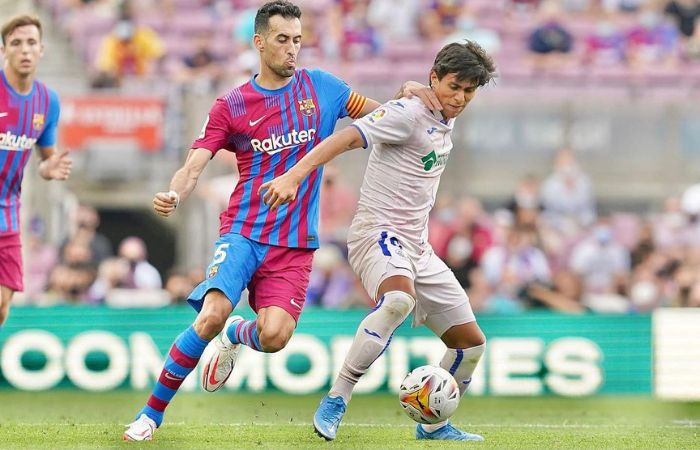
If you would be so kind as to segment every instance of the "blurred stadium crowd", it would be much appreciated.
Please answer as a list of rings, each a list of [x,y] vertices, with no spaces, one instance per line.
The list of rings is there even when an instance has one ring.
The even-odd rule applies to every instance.
[[[446,261],[468,293],[475,311],[511,313],[540,308],[569,312],[635,313],[665,306],[700,306],[700,186],[691,186],[683,193],[666,199],[663,209],[646,214],[598,213],[593,183],[569,148],[559,150],[547,177],[524,176],[507,202],[485,208],[478,199],[465,195],[440,194],[430,220],[430,240],[436,253]],[[573,81],[596,74],[609,80],[639,76],[697,84],[700,74],[700,1],[586,0],[298,0],[305,13],[303,65],[314,66],[314,61],[338,61],[338,74],[370,77],[393,71],[424,76],[426,58],[446,42],[465,38],[474,39],[494,54],[503,80],[537,79],[543,74]],[[164,79],[197,92],[218,93],[248,78],[257,68],[257,56],[250,47],[252,19],[260,2],[251,0],[40,0],[90,69],[92,89],[120,89],[139,79]],[[28,257],[25,303],[43,305],[62,303],[106,304],[116,306],[160,306],[181,302],[204,276],[204,267],[189,267],[161,273],[150,264],[146,243],[136,235],[113,245],[99,230],[100,217],[95,209],[84,204],[74,213],[69,234],[59,248],[45,245],[43,224],[37,217],[30,222],[26,235]],[[346,262],[345,238],[358,194],[332,165],[326,170],[321,199],[322,247],[317,251],[306,304],[331,308],[366,307],[371,302]],[[220,189],[233,189],[230,177]]]
[[[565,312],[636,313],[666,306],[700,307],[700,185],[691,186],[679,197],[668,197],[662,211],[647,215],[620,213],[598,216],[590,179],[580,167],[570,149],[562,149],[558,153],[549,176],[542,180],[532,175],[522,178],[509,201],[490,212],[485,211],[479,200],[468,196],[440,195],[430,218],[430,240],[434,250],[452,269],[467,292],[476,311],[515,313],[530,309],[545,308]],[[71,234],[58,249],[42,243],[41,220],[33,219],[28,235],[27,300],[38,305],[69,303],[108,304],[114,306],[161,306],[184,301],[191,290],[204,276],[203,267],[169,271],[164,280],[149,262],[145,243],[139,237],[131,236],[121,241],[115,254],[109,241],[98,232],[99,216],[94,208],[82,204],[76,211]],[[321,247],[316,253],[306,303],[330,308],[367,307],[371,302],[347,263],[345,238],[357,201],[356,191],[344,183],[338,170],[331,166],[326,169],[321,196]]]
[[[416,74],[424,78],[423,64],[446,42],[469,38],[478,42],[497,59],[501,79],[530,81],[544,76],[573,81],[584,79],[613,81],[641,77],[650,81],[694,82],[700,73],[700,32],[695,25],[700,12],[700,4],[695,0],[298,0],[304,14],[304,37],[303,64],[313,67],[316,62],[337,61],[336,71],[350,79],[384,76],[390,73]],[[246,78],[257,66],[257,57],[251,50],[254,13],[261,2],[252,0],[41,0],[91,69],[93,87],[116,87],[126,79],[167,76],[172,80],[195,84],[198,89],[218,89]]]

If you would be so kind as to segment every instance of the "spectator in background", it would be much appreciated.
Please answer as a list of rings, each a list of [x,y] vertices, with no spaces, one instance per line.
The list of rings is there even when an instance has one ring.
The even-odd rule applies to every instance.
[[[96,268],[103,261],[114,254],[111,243],[107,237],[97,231],[100,224],[100,218],[98,212],[94,207],[82,204],[78,206],[73,217],[73,222],[71,226],[71,235],[62,243],[60,253],[63,254],[63,249],[69,241],[76,241],[84,243],[89,247],[92,257],[92,263]]]
[[[331,17],[340,27],[340,50],[342,58],[346,60],[358,60],[376,55],[379,50],[379,39],[375,30],[368,20],[368,9],[370,0],[336,0],[336,4],[331,10]]]
[[[582,289],[580,277],[572,271],[566,270],[562,270],[553,274],[553,280],[551,285],[536,281],[527,286],[522,295],[529,310],[543,308],[566,313],[581,313],[586,311],[586,307],[581,304]]]
[[[383,39],[398,41],[406,39],[414,39],[418,34],[418,24],[420,12],[421,0],[372,0],[369,6],[368,13],[368,21],[374,29],[378,31]]]
[[[664,20],[663,16],[650,4],[640,9],[637,18],[637,22],[626,34],[626,52],[628,64],[636,68],[667,66],[673,66],[677,61],[677,52],[679,40],[677,31],[673,25]]]
[[[605,222],[601,221],[593,230],[589,237],[581,242],[574,248],[570,260],[570,269],[582,278],[584,289],[584,303],[593,310],[599,312],[615,312],[619,313],[628,311],[629,307],[627,299],[622,297],[626,291],[630,272],[630,256],[629,251],[615,241],[610,228]]]
[[[458,19],[454,30],[443,39],[443,46],[455,42],[460,43],[469,40],[477,42],[485,50],[490,53],[497,53],[501,48],[501,39],[499,34],[494,30],[485,27],[478,23],[477,19],[473,12],[465,7]]]
[[[565,234],[574,234],[581,228],[589,226],[594,222],[596,217],[594,196],[590,178],[580,167],[572,150],[567,148],[559,151],[556,156],[553,173],[545,179],[542,188],[541,197],[544,210],[543,214],[546,221]]]
[[[355,288],[355,277],[339,247],[333,244],[323,244],[316,252],[314,256],[307,294],[307,304],[322,306],[328,308],[346,308],[353,305],[349,303]]]
[[[119,289],[124,287],[130,268],[128,261],[120,257],[110,257],[102,262],[98,268],[96,280],[89,289],[88,298],[91,303],[104,303],[110,292],[114,289]]]
[[[29,304],[37,301],[41,294],[46,289],[51,272],[58,262],[58,252],[55,247],[45,243],[45,226],[43,220],[38,217],[34,217],[29,221],[28,232],[25,236],[26,240],[25,252],[26,250],[25,279],[25,284],[24,295]]]
[[[682,42],[681,56],[686,62],[696,63],[700,62],[700,27],[695,27],[695,30],[692,36],[689,37]]]
[[[92,263],[93,259],[89,245],[85,242],[78,240],[70,240],[63,248],[61,258],[62,262],[54,268],[49,278],[48,289],[48,298],[43,298],[43,303],[69,303],[73,304],[86,303],[89,297],[88,292],[96,277],[96,266]]]
[[[349,186],[343,181],[337,168],[332,165],[327,165],[324,169],[320,198],[320,220],[319,222],[321,242],[336,242],[345,243],[348,230],[357,206],[358,199],[354,189]]]
[[[664,9],[665,14],[669,16],[677,26],[679,31],[684,37],[688,38],[694,35],[698,17],[700,17],[700,1],[696,0],[671,0],[666,5]]]
[[[122,287],[129,289],[160,289],[162,286],[162,280],[157,269],[147,261],[147,251],[145,243],[142,239],[134,236],[131,236],[124,239],[121,243],[119,249],[119,256],[125,259],[129,265],[129,270],[127,274]]]
[[[193,52],[183,58],[175,74],[175,80],[185,85],[194,92],[200,94],[206,94],[217,89],[224,75],[224,68],[219,57],[212,52],[211,47],[211,36],[209,32],[202,32],[195,37],[195,46]]]
[[[540,199],[539,184],[538,178],[534,175],[528,174],[520,179],[513,196],[505,206],[512,213],[516,223],[523,225],[537,225],[539,213],[542,209],[542,203]]]
[[[573,46],[573,36],[565,27],[561,19],[561,9],[558,3],[550,0],[542,3],[538,13],[539,19],[539,23],[529,36],[528,43],[528,47],[534,56],[536,65],[545,68],[560,66],[566,62],[566,56],[571,53]]]
[[[531,226],[517,225],[510,229],[505,245],[498,245],[490,248],[482,258],[481,265],[484,275],[495,294],[490,298],[488,307],[498,311],[522,310],[524,306],[523,302],[522,293],[534,282],[549,284],[552,278],[550,269],[544,253],[537,245],[537,233],[535,228]]]
[[[458,20],[466,4],[466,0],[430,0],[428,8],[420,15],[420,30],[422,35],[430,40],[437,41],[441,41],[457,29]]]
[[[194,280],[191,276],[189,272],[181,270],[173,270],[167,277],[165,285],[165,289],[170,296],[172,304],[186,304],[186,301],[189,295],[196,286],[202,279]]]
[[[592,32],[585,36],[584,42],[585,46],[582,58],[582,62],[584,66],[593,66],[604,67],[619,66],[625,63],[626,59],[625,46],[625,37],[616,24],[611,18],[604,18],[597,23],[595,28]]]
[[[101,43],[96,57],[95,68],[97,73],[93,80],[92,84],[94,88],[116,87],[120,86],[122,81],[126,77],[146,78],[155,72],[156,64],[165,52],[164,44],[155,32],[150,28],[138,25],[132,18],[129,6],[123,6],[120,19],[111,32],[104,37]]]
[[[453,231],[447,243],[445,254],[445,262],[453,271],[460,285],[468,291],[473,285],[472,272],[478,268],[483,256],[493,243],[493,236],[490,228],[485,219],[481,203],[476,199],[469,196],[460,200],[456,207],[456,216],[453,222]]]

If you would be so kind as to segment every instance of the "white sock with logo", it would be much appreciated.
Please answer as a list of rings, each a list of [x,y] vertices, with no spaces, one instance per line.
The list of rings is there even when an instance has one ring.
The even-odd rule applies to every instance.
[[[466,349],[454,349],[448,348],[440,363],[440,367],[451,373],[457,382],[460,390],[460,395],[464,395],[471,381],[472,375],[485,349],[485,342],[484,344]],[[424,430],[431,433],[445,426],[449,422],[446,420],[435,424],[421,425]]]
[[[388,346],[394,331],[403,322],[413,309],[415,305],[415,299],[407,293],[402,291],[389,291],[380,300],[374,310],[367,315],[360,324],[350,349],[345,359],[340,372],[329,393],[331,397],[342,397],[347,405],[350,400],[354,387],[370,366],[383,352]]]

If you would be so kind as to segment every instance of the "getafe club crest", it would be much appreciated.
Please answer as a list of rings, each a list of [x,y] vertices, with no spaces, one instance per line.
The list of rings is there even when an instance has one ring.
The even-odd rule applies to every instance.
[[[33,117],[32,121],[33,127],[35,130],[39,131],[43,129],[45,119],[44,118],[44,114],[34,114]]]
[[[299,108],[301,113],[306,116],[310,116],[314,114],[316,108],[313,99],[301,99],[303,100],[298,100]]]

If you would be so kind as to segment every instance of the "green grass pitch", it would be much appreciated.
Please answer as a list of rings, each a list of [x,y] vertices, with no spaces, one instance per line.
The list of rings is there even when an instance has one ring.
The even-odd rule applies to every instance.
[[[32,448],[87,448],[91,449],[114,448],[190,449],[257,448],[391,449],[396,448],[565,449],[591,448],[598,449],[642,448],[647,449],[700,449],[700,403],[675,403],[637,397],[600,397],[581,399],[567,399],[551,397],[519,398],[468,397],[463,400],[452,422],[468,431],[485,435],[484,443],[454,443],[415,441],[414,424],[403,414],[394,395],[356,396],[351,403],[336,440],[328,444],[313,433],[311,422],[320,395],[295,397],[281,394],[257,394],[217,393],[179,394],[169,408],[164,424],[156,433],[153,441],[144,443],[122,442],[123,425],[130,420],[146,399],[148,393],[118,392],[95,394],[68,390],[33,393],[0,390],[0,449]]]

